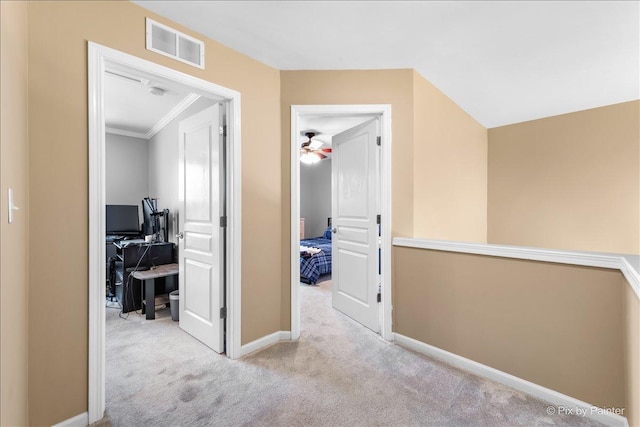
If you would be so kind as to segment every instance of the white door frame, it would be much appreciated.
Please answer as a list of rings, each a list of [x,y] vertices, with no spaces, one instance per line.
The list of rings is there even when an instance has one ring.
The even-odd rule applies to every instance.
[[[382,264],[381,274],[382,288],[382,312],[380,329],[382,338],[388,341],[393,341],[392,328],[392,312],[391,295],[392,283],[391,260],[391,145],[392,141],[391,118],[391,105],[368,105],[291,105],[291,112],[291,251],[291,339],[295,340],[300,338],[299,263],[300,203],[300,148],[298,144],[298,139],[300,135],[299,118],[307,115],[331,117],[361,115],[380,116],[382,144],[381,157],[381,190]]]
[[[88,414],[90,424],[102,418],[105,410],[105,252],[104,238],[105,234],[105,158],[104,83],[105,69],[111,66],[124,66],[190,86],[195,92],[221,99],[227,114],[227,211],[228,223],[227,234],[227,291],[226,304],[228,311],[226,334],[226,354],[233,359],[241,357],[241,143],[241,96],[238,92],[169,68],[92,42],[88,42],[88,121],[89,217],[89,318]]]

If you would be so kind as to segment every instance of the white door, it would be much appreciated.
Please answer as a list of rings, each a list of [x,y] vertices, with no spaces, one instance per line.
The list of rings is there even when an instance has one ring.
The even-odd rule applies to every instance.
[[[179,240],[179,320],[181,328],[220,354],[224,350],[223,320],[219,317],[223,303],[223,231],[221,227],[223,184],[224,168],[221,145],[223,141],[219,131],[219,105],[214,105],[184,120],[179,123],[179,193],[180,201],[179,228],[183,237]]]
[[[333,290],[332,301],[333,307],[378,333],[379,323],[377,296],[378,290],[377,177],[377,158],[378,154],[377,137],[378,120],[374,119],[332,137],[332,285]]]

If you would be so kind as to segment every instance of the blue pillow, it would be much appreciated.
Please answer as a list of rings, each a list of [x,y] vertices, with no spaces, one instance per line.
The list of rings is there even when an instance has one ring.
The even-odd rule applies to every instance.
[[[327,227],[323,235],[323,238],[330,240],[332,236],[331,227]]]

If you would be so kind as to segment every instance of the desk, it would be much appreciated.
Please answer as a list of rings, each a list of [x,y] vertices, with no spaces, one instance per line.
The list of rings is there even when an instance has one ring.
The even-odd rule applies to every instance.
[[[179,266],[176,262],[171,264],[160,265],[150,270],[136,271],[132,273],[133,277],[144,282],[145,292],[145,299],[144,304],[146,305],[145,310],[147,320],[151,320],[155,319],[155,278],[163,278],[173,276],[179,274]]]
[[[114,242],[117,258],[115,268],[116,296],[122,307],[122,312],[124,313],[136,310],[142,308],[142,283],[130,277],[134,270],[148,270],[156,266],[168,264],[174,262],[173,255],[173,244],[168,242],[158,243],[146,243],[142,240],[125,240],[123,241]]]

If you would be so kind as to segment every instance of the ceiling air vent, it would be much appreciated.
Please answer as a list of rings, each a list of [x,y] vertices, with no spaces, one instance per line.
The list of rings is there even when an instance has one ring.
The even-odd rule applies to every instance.
[[[150,19],[146,17],[146,48],[154,52],[171,57],[179,61],[204,69],[204,44],[203,42],[171,28]]]

